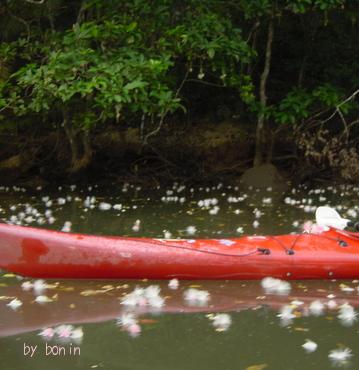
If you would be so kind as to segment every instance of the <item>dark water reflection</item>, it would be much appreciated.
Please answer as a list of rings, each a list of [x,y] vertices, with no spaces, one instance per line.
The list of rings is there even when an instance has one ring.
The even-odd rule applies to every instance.
[[[16,369],[145,369],[179,369],[242,369],[259,370],[263,369],[294,370],[300,369],[359,368],[359,323],[355,319],[349,326],[338,319],[338,307],[346,302],[359,312],[359,281],[319,281],[292,282],[289,295],[267,294],[259,282],[229,281],[195,282],[181,282],[177,290],[169,289],[168,282],[124,281],[48,281],[49,287],[42,293],[53,301],[42,304],[35,302],[36,295],[32,289],[25,291],[21,285],[29,279],[20,280],[10,275],[0,277],[0,362],[3,368]],[[258,234],[292,232],[307,219],[313,219],[313,212],[310,207],[327,204],[336,207],[344,215],[357,212],[357,191],[356,187],[319,189],[309,194],[309,189],[299,189],[286,194],[250,193],[242,200],[244,193],[233,187],[183,189],[178,193],[179,186],[148,191],[129,186],[107,189],[64,189],[44,192],[0,191],[0,214],[3,220],[60,230],[66,221],[70,221],[72,230],[85,233],[163,237],[163,230],[170,231],[173,237],[187,237],[186,228],[194,225],[197,231],[193,237],[226,237],[238,235],[237,227],[243,227],[243,233]],[[48,344],[63,346],[68,350],[66,356],[45,355],[46,340],[38,335],[44,328],[52,328],[71,323],[75,328],[83,327],[83,340],[62,342],[57,339],[47,339]],[[166,303],[160,310],[145,306],[131,308],[121,305],[121,297],[139,287],[147,287],[154,284],[158,285]],[[135,338],[115,321],[126,312],[132,312],[138,321],[141,331]],[[189,287],[210,292],[208,304],[194,305],[184,299],[184,293]],[[327,356],[335,348],[351,348],[353,356],[349,361],[334,363]],[[232,321],[227,331],[217,331],[210,316],[217,313],[228,313]],[[288,322],[278,316],[286,305],[291,305],[295,318]],[[307,338],[318,344],[318,350],[308,354],[302,347]],[[33,358],[24,355],[24,344],[38,346]],[[323,312],[316,316],[310,306],[318,301],[324,305]],[[80,346],[81,354],[74,356],[69,354],[69,344]],[[6,305],[15,297],[23,304],[15,310]],[[200,202],[206,199],[217,199],[217,203],[207,207]],[[84,203],[89,196],[96,198],[91,209]],[[21,218],[21,212],[34,212],[33,219]],[[137,218],[142,222],[138,233],[132,229]],[[102,211],[99,207],[101,203],[110,203],[111,209]],[[44,213],[50,209],[54,223]],[[336,307],[328,307],[328,301],[335,302]],[[59,198],[67,199],[64,204],[59,204]],[[255,218],[256,210],[264,214]],[[259,223],[258,228],[252,225],[256,219]]]
[[[321,316],[314,316],[309,309],[311,302],[319,300],[325,305],[330,299],[340,305],[346,302],[359,309],[358,282],[345,282],[345,288],[355,288],[354,292],[343,292],[343,282],[294,282],[289,295],[266,294],[259,282],[181,282],[177,290],[168,289],[167,282],[120,281],[103,281],[99,282],[73,281],[48,282],[53,286],[45,291],[48,297],[54,297],[54,301],[43,304],[34,303],[35,296],[32,291],[23,291],[19,283],[12,278],[2,278],[5,282],[1,288],[0,318],[0,345],[3,361],[12,368],[28,368],[29,363],[43,369],[55,366],[89,368],[96,365],[105,369],[130,368],[218,369],[219,367],[244,369],[253,364],[267,364],[268,368],[283,369],[299,369],[303,368],[327,369],[329,365],[328,352],[341,344],[355,351],[357,347],[358,325],[355,321],[352,326],[344,326],[338,318],[338,310],[325,307]],[[137,287],[146,287],[152,284],[158,284],[166,303],[160,311],[145,307],[130,309],[137,315],[142,331],[136,339],[116,324],[116,319],[129,309],[120,304],[122,296]],[[83,327],[84,335],[81,346],[81,358],[68,356],[44,356],[45,341],[37,335],[43,328],[69,324]],[[183,293],[190,287],[207,290],[210,294],[208,305],[197,307],[185,302]],[[207,315],[218,312],[231,314],[232,324],[227,331],[216,331]],[[297,304],[296,316],[291,323],[284,324],[278,315],[279,310],[287,304]],[[307,355],[301,346],[307,337],[318,343],[318,351]],[[37,354],[31,359],[23,355],[23,344],[39,345]],[[24,303],[15,311],[5,305],[6,297],[17,297]],[[357,359],[353,357],[350,366],[356,369]],[[53,339],[50,344],[63,344]]]

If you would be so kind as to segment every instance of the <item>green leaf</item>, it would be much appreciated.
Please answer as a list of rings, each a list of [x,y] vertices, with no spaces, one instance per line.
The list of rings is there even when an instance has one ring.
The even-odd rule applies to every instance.
[[[207,53],[210,59],[214,59],[213,58],[215,54],[215,50],[213,49],[209,49],[208,48]]]
[[[143,81],[137,80],[134,81],[129,83],[124,86],[124,89],[127,90],[131,90],[144,87],[148,84],[147,83]]]
[[[130,23],[127,27],[127,32],[130,32],[136,29],[137,27],[137,22],[134,22]]]

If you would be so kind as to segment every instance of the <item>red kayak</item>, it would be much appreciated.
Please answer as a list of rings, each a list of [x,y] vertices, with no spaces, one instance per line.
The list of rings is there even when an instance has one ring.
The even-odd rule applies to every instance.
[[[108,237],[66,233],[28,227],[0,224],[0,268],[21,275],[40,278],[140,279],[144,278],[153,279],[260,279],[267,276],[286,279],[352,279],[359,278],[359,234],[333,228],[318,234],[308,233],[273,236],[249,236],[233,239],[217,239],[177,240],[142,238]]]

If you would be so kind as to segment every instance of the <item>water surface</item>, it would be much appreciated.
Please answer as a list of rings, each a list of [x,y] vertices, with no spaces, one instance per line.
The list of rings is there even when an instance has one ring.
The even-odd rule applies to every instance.
[[[265,292],[260,282],[226,281],[183,281],[176,290],[168,288],[168,281],[47,281],[44,290],[25,289],[26,283],[34,280],[14,276],[5,272],[0,279],[0,361],[4,368],[15,369],[153,369],[229,369],[287,369],[300,369],[359,368],[358,321],[344,322],[338,318],[339,307],[346,302],[359,312],[359,281],[347,281],[291,282],[291,290],[284,294]],[[358,188],[351,186],[337,186],[314,189],[292,189],[285,194],[277,194],[271,191],[257,192],[242,191],[234,186],[219,184],[208,186],[185,187],[179,184],[153,189],[143,189],[136,185],[123,184],[104,187],[94,185],[87,187],[64,186],[59,188],[31,190],[0,187],[0,216],[3,221],[58,230],[63,229],[91,234],[185,238],[223,238],[251,234],[274,234],[298,232],[305,220],[313,220],[316,205],[329,205],[334,207],[345,217],[354,217],[358,211],[357,198]],[[165,302],[164,307],[156,308],[145,305],[133,308],[120,303],[125,296],[137,288],[157,285]],[[39,335],[44,328],[56,328],[69,324],[75,330],[82,327],[84,337],[77,339],[61,338],[56,333],[53,338],[45,338]],[[185,295],[190,288],[209,292],[209,300],[205,303],[186,301]],[[346,361],[334,362],[327,357],[332,350],[351,348],[353,356]],[[135,334],[117,320],[130,312],[134,316],[140,331]],[[222,312],[230,316],[231,324],[225,328],[214,327],[214,316]],[[318,344],[317,351],[308,354],[302,347],[307,338]],[[66,349],[66,355],[45,354],[46,345]],[[285,305],[290,305],[294,318],[285,321],[280,315]],[[38,346],[32,358],[24,355],[24,346]],[[22,303],[16,310],[6,305],[17,297]],[[313,302],[320,302],[323,306],[321,313],[313,310]],[[34,300],[40,295],[46,296],[50,302],[39,303]],[[79,347],[81,354],[70,354],[70,348]]]

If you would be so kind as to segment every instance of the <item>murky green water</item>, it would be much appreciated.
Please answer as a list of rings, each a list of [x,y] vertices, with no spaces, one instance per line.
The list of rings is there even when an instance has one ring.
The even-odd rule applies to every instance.
[[[359,320],[344,321],[339,318],[340,306],[347,302],[359,313],[359,281],[292,282],[290,291],[283,295],[264,292],[260,282],[226,281],[202,282],[180,282],[178,289],[169,289],[168,282],[124,281],[48,281],[41,291],[26,286],[29,279],[21,279],[5,273],[0,279],[0,363],[4,369],[104,369],[108,370],[207,369],[289,370],[343,368],[359,369]],[[210,187],[187,187],[177,186],[147,190],[130,185],[104,187],[76,188],[67,186],[60,189],[30,191],[0,188],[0,216],[4,221],[61,230],[65,223],[70,231],[97,234],[163,237],[200,237],[219,238],[247,234],[275,234],[298,231],[305,220],[313,220],[315,207],[319,205],[332,205],[344,216],[354,217],[358,211],[358,187],[332,187],[320,189],[294,189],[285,194],[245,192],[233,187],[218,184]],[[121,304],[124,296],[140,287],[158,285],[165,304],[160,309],[146,305],[131,307]],[[209,294],[209,300],[202,303],[185,299],[187,289],[206,290]],[[328,357],[332,350],[350,348],[352,356],[345,361],[336,362]],[[216,325],[216,314],[229,314],[229,325]],[[315,351],[307,352],[302,346],[308,338],[318,345]],[[83,337],[72,339],[70,333],[79,328],[83,329]],[[16,309],[6,305],[16,298],[23,304]],[[283,308],[290,304],[291,319],[285,320]],[[47,296],[48,302],[35,302],[39,295]],[[135,326],[123,324],[125,317],[135,321]],[[38,335],[47,327],[47,337]],[[37,347],[32,357],[30,351],[29,346]]]

